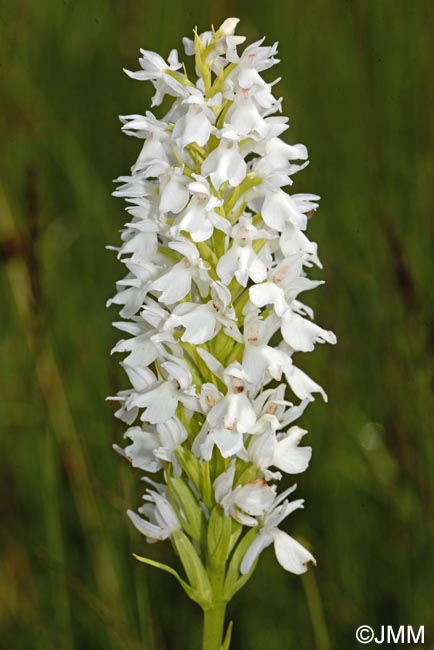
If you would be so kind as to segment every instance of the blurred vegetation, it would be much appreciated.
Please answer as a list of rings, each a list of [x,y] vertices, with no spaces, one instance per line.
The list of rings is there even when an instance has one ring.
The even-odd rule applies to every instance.
[[[310,299],[321,323],[337,332],[340,345],[303,356],[302,364],[329,392],[329,406],[315,403],[303,418],[315,454],[309,471],[299,479],[299,493],[307,499],[306,510],[291,519],[291,531],[309,541],[318,559],[318,567],[301,579],[281,571],[270,550],[265,554],[253,579],[230,607],[235,621],[233,650],[355,648],[354,631],[361,624],[425,625],[425,644],[434,643],[434,512],[433,369],[434,93],[434,4],[428,0],[293,0],[234,2],[98,0],[1,0],[0,5],[0,72],[2,80],[0,199],[1,384],[0,389],[2,517],[0,583],[0,634],[2,648],[46,650],[169,650],[199,647],[200,615],[171,578],[133,562],[133,550],[170,563],[173,555],[167,543],[150,548],[125,520],[125,508],[140,503],[140,478],[110,450],[122,433],[104,399],[125,383],[109,351],[115,339],[105,305],[122,270],[105,245],[115,243],[124,217],[122,202],[111,198],[111,179],[128,171],[138,152],[139,142],[121,135],[116,115],[142,112],[149,107],[150,87],[126,78],[121,67],[135,69],[139,46],[166,54],[197,24],[201,31],[233,14],[242,18],[239,33],[280,41],[280,91],[293,125],[286,138],[309,145],[311,164],[295,181],[295,191],[313,191],[323,195],[322,207],[311,223],[310,235],[319,242],[326,286]]]

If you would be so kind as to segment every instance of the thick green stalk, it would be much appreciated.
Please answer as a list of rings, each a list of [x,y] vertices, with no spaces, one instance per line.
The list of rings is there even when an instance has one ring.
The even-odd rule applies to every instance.
[[[227,603],[225,601],[221,601],[215,603],[211,608],[204,610],[204,618],[203,635],[202,650],[221,650],[223,640],[224,624],[226,608]]]
[[[212,586],[213,594],[213,600],[210,606],[204,610],[203,640],[202,645],[202,650],[221,650],[223,641],[224,627],[225,617],[227,602],[224,597],[225,565],[215,566],[207,566],[207,572]]]

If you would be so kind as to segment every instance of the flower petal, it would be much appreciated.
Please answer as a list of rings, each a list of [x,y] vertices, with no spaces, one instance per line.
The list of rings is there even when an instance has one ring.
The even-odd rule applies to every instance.
[[[191,288],[191,283],[192,277],[190,271],[180,264],[176,264],[172,269],[153,282],[150,289],[162,292],[158,300],[163,303],[168,304],[172,304],[179,301],[187,295]]]
[[[289,384],[296,396],[303,400],[306,399],[313,400],[313,393],[319,392],[322,396],[325,402],[327,402],[327,396],[324,390],[305,373],[294,365],[293,365],[284,371]]]
[[[130,519],[139,532],[140,532],[147,537],[154,540],[163,540],[167,539],[170,535],[169,531],[149,522],[141,517],[132,510],[127,510],[127,514]]]
[[[222,428],[222,429],[215,430],[211,433],[209,435],[214,437],[214,441],[224,458],[232,457],[233,456],[243,449],[243,438],[242,434],[235,430],[231,430]]]
[[[312,554],[298,542],[285,532],[276,528],[272,533],[274,540],[275,553],[279,562],[284,569],[298,575],[307,572],[307,563],[311,562],[316,566],[316,561]]]
[[[272,464],[283,471],[289,474],[295,474],[303,472],[307,469],[312,455],[312,448],[308,446],[302,447],[298,447],[301,437],[308,432],[294,425],[289,431],[287,436],[278,441],[274,449],[274,455]]]
[[[262,532],[255,538],[249,547],[241,563],[240,569],[240,573],[243,575],[247,574],[262,551],[266,548],[273,543],[273,536],[267,532]]]
[[[314,349],[315,342],[323,343],[327,342],[331,344],[336,344],[336,337],[334,333],[323,329],[311,321],[304,318],[299,315],[288,310],[283,316],[282,321],[282,335],[285,340],[294,350],[307,352]]]
[[[288,222],[302,230],[305,230],[307,225],[307,217],[298,209],[297,204],[288,194],[281,190],[266,197],[262,208],[262,216],[266,224],[275,230],[282,231]]]
[[[133,442],[124,449],[125,455],[130,461],[133,467],[136,467],[145,471],[156,472],[162,467],[161,461],[154,456],[154,450],[158,447],[159,443],[158,435],[152,432],[144,431],[139,427],[132,427],[125,433]]]
[[[217,503],[222,504],[223,499],[229,494],[231,493],[235,474],[235,464],[231,464],[228,470],[219,475],[213,484],[215,498]]]
[[[265,484],[262,480],[260,480],[243,485],[236,494],[234,501],[237,506],[245,512],[250,515],[256,516],[263,515],[269,510],[276,496],[274,489]]]

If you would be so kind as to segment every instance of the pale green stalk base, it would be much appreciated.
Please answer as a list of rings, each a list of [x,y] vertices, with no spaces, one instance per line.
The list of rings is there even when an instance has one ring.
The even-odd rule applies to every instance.
[[[212,608],[204,610],[204,620],[203,633],[202,650],[221,650],[223,641],[224,623],[227,602],[223,601],[215,604]]]
[[[225,617],[227,601],[224,597],[225,562],[217,566],[208,566],[207,571],[213,594],[211,603],[209,607],[204,608],[204,618],[203,633],[202,650],[222,650]],[[225,650],[229,649],[230,637],[225,642],[224,646]]]

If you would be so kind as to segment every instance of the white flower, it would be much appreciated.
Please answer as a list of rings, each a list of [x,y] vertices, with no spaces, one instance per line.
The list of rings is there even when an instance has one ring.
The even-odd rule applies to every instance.
[[[214,209],[221,206],[222,202],[211,194],[207,179],[195,174],[196,180],[188,184],[188,190],[193,195],[186,209],[181,214],[170,231],[172,235],[178,236],[181,231],[189,232],[194,242],[199,242],[206,241],[213,236],[214,227],[226,233],[230,231],[230,226],[227,220],[220,216]]]
[[[170,329],[181,325],[185,330],[181,337],[182,341],[194,344],[201,344],[213,338],[222,327],[227,335],[238,341],[243,340],[236,323],[234,310],[230,303],[231,296],[227,288],[219,282],[211,282],[211,300],[205,304],[201,304],[186,302],[181,303],[174,308],[171,315],[164,324],[164,328]]]
[[[176,460],[174,454],[176,448],[188,439],[188,434],[185,427],[178,418],[174,417],[165,422],[155,425],[159,436],[159,444],[158,448],[154,449],[154,456],[164,461],[176,464]]]
[[[251,137],[257,139],[264,137],[267,133],[267,124],[265,119],[261,115],[256,103],[251,100],[248,89],[241,89],[235,96],[234,104],[228,112],[227,121],[239,138]]]
[[[205,100],[202,93],[196,88],[190,88],[188,97],[183,102],[187,107],[186,113],[176,121],[173,132],[173,136],[176,142],[181,149],[191,143],[195,143],[202,147],[207,143],[212,132],[215,115]]]
[[[288,494],[294,490],[296,486],[293,486],[276,498],[272,507],[264,518],[261,530],[248,549],[241,563],[241,573],[245,574],[249,572],[253,564],[262,551],[269,545],[274,544],[276,558],[284,569],[296,574],[301,574],[306,571],[308,562],[317,563],[311,553],[292,537],[278,528],[279,524],[290,514],[295,510],[303,507],[304,501],[301,499],[290,502],[286,500],[282,503]]]
[[[153,340],[155,336],[155,330],[145,326],[148,331],[142,332],[144,328],[138,328],[138,332],[136,336],[126,340],[122,339],[117,343],[111,352],[129,352],[129,355],[125,358],[124,363],[127,366],[144,370],[158,358],[164,355],[164,347],[160,342]]]
[[[283,429],[296,420],[302,415],[307,406],[311,401],[305,398],[300,404],[296,405],[284,399],[286,385],[280,384],[277,388],[264,390],[254,399],[254,407],[259,419],[263,415],[272,415],[276,417],[279,423],[279,428]]]
[[[235,455],[243,449],[243,434],[248,432],[254,425],[256,421],[256,416],[253,406],[246,393],[247,388],[243,368],[237,363],[232,363],[224,372],[224,379],[228,392],[215,403],[208,413],[201,434],[197,437],[193,450],[199,447],[201,456],[205,460],[210,460],[214,444],[218,447],[223,458]]]
[[[332,344],[336,343],[336,337],[333,332],[324,330],[312,322],[304,318],[298,313],[304,306],[295,300],[295,296],[301,291],[312,288],[317,285],[303,276],[297,275],[304,259],[300,254],[296,254],[271,272],[270,278],[274,282],[266,282],[250,287],[250,298],[255,307],[262,307],[268,304],[273,305],[276,313],[281,319],[281,329],[283,338],[293,350],[306,352],[314,349],[314,344],[328,342]]]
[[[239,485],[233,490],[233,484],[235,473],[235,466],[233,462],[229,469],[221,474],[215,481],[213,486],[216,502],[222,506],[226,515],[231,515],[235,520],[244,525],[251,527],[258,525],[257,517],[263,516],[269,510],[275,499],[276,495],[276,488],[268,486],[264,480],[260,479],[255,482]]]
[[[129,438],[133,443],[123,449],[117,445],[113,445],[115,450],[130,461],[133,466],[148,472],[154,473],[160,470],[163,466],[162,461],[174,463],[177,467],[176,459],[174,453],[175,449],[187,439],[188,435],[184,426],[177,417],[173,417],[166,422],[157,424],[155,427],[150,426],[143,428],[137,426],[129,428],[124,435],[125,438]]]
[[[268,174],[272,171],[280,171],[288,173],[290,172],[289,160],[307,160],[308,156],[307,148],[302,144],[290,145],[276,136],[271,139],[255,143],[255,152],[261,154],[261,156],[255,165],[255,173],[261,175],[262,172]]]
[[[282,324],[281,329],[283,338],[293,350],[306,352],[313,350],[315,342],[323,343],[327,342],[332,344],[336,343],[336,337],[333,332],[325,330],[314,323],[302,317],[289,308],[282,314]]]
[[[141,417],[142,421],[148,422],[152,424],[163,423],[173,417],[179,402],[184,403],[188,408],[192,408],[196,407],[195,389],[192,383],[192,376],[187,364],[183,360],[175,359],[170,361],[166,361],[161,364],[162,369],[166,372],[167,380],[160,380],[155,382],[141,391],[133,394],[129,397],[126,403],[127,410],[137,407],[145,409]]]
[[[188,178],[182,174],[182,170],[178,167],[172,167],[165,162],[158,171],[154,169],[158,173],[159,179],[159,189],[160,193],[159,208],[161,213],[171,212],[177,214],[183,210],[187,204],[190,198],[190,194],[187,188]]]
[[[308,468],[312,453],[312,448],[306,446],[302,447],[298,446],[302,438],[307,432],[299,427],[293,425],[286,433],[276,434],[281,425],[278,419],[273,415],[266,415],[261,417],[251,431],[252,437],[248,447],[248,456],[263,472],[266,479],[273,478],[281,478],[281,476],[270,472],[268,468],[275,467],[288,474],[296,474],[304,472]]]
[[[190,292],[193,280],[194,280],[202,296],[208,295],[208,288],[211,281],[207,273],[208,267],[201,258],[197,250],[194,245],[186,240],[174,242],[169,244],[169,248],[174,250],[183,255],[183,259],[161,275],[149,285],[149,289],[161,292],[158,301],[169,305],[181,300]]]
[[[176,71],[180,69],[181,65],[178,59],[178,54],[176,50],[172,50],[169,55],[167,63],[160,55],[153,52],[141,49],[142,56],[139,60],[142,70],[137,72],[125,71],[131,78],[138,80],[150,80],[154,85],[156,92],[152,100],[152,106],[156,106],[160,105],[165,95],[168,94],[176,97],[186,95],[185,87],[182,83],[169,74],[168,71]]]
[[[165,495],[149,489],[144,497],[146,502],[143,506],[139,508],[139,512],[147,516],[147,521],[131,510],[126,511],[129,517],[137,529],[151,541],[157,541],[167,539],[173,531],[181,527],[177,516],[173,508]]]
[[[135,277],[132,273],[127,275],[124,280],[116,282],[117,291],[116,295],[106,303],[108,307],[112,304],[124,305],[120,312],[121,318],[131,318],[141,307],[151,285],[158,272],[158,267],[154,264],[152,262],[140,264],[140,270]]]
[[[228,60],[234,63],[238,63],[238,69],[242,74],[246,71],[255,70],[261,72],[271,67],[280,61],[274,58],[277,51],[277,42],[272,46],[261,46],[265,39],[263,38],[246,47],[240,58],[235,49],[236,42],[232,40],[230,49],[228,52]],[[262,77],[254,78],[263,82]]]
[[[146,431],[139,427],[132,427],[125,432],[124,437],[131,438],[132,444],[123,449],[116,445],[114,445],[115,450],[128,459],[133,466],[152,473],[157,472],[162,466],[161,460],[154,455],[154,451],[158,446],[159,442],[157,432]]]
[[[262,383],[266,375],[267,381],[271,378],[278,381],[282,378],[282,373],[289,371],[292,361],[288,354],[278,348],[274,348],[266,344],[278,328],[273,317],[269,317],[264,321],[254,317],[246,318],[244,329],[244,340],[245,344],[242,364],[247,378],[251,383],[256,384]]]
[[[232,228],[231,235],[233,239],[233,244],[228,250],[219,260],[217,266],[217,272],[223,283],[228,284],[234,276],[242,286],[246,286],[249,278],[255,282],[261,282],[267,277],[267,248],[260,254],[256,253],[253,247],[253,242],[259,239],[272,239],[272,235],[262,229],[257,229],[252,223],[252,217],[248,216],[242,216],[237,224]]]
[[[290,257],[300,252],[303,252],[303,262],[305,266],[312,266],[313,263],[322,269],[322,266],[317,254],[317,244],[309,240],[304,233],[292,224],[288,222],[282,231],[280,239],[280,246],[282,253],[285,257]]]
[[[217,190],[227,181],[232,187],[236,187],[244,180],[247,170],[247,165],[238,147],[237,143],[239,139],[238,134],[230,128],[224,128],[220,133],[221,141],[219,146],[210,153],[202,164],[202,175],[209,176],[213,185]]]
[[[297,207],[297,202],[292,199],[292,197],[285,192],[281,190],[265,198],[262,209],[262,216],[266,224],[275,230],[282,231],[288,223],[292,224],[301,230],[305,230],[307,226],[307,216]]]

